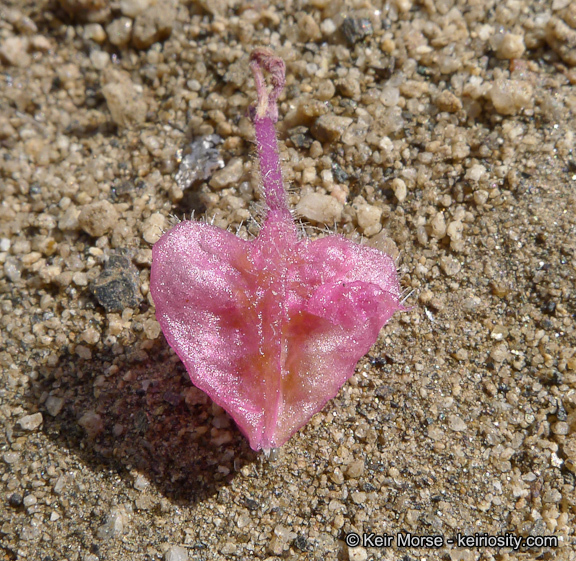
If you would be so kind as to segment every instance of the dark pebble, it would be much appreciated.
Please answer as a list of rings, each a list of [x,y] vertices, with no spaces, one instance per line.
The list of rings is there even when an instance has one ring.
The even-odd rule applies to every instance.
[[[373,34],[373,28],[370,19],[366,18],[354,18],[348,17],[344,19],[341,28],[342,32],[349,45],[353,45],[364,38]]]
[[[9,497],[8,501],[9,505],[14,508],[18,508],[22,506],[23,502],[23,498],[20,494],[16,493],[14,493]]]
[[[309,547],[309,543],[307,539],[303,536],[302,535],[298,535],[296,539],[295,539],[293,543],[295,548],[296,548],[303,552],[308,551]]]
[[[92,292],[100,304],[105,308],[107,312],[120,312],[127,308],[136,308],[142,300],[138,270],[133,264],[129,258],[121,254],[115,254],[110,257],[103,272],[94,281],[91,285]]]
[[[313,139],[310,133],[308,128],[304,126],[299,126],[294,128],[289,131],[289,137],[295,147],[309,149],[313,143]]]

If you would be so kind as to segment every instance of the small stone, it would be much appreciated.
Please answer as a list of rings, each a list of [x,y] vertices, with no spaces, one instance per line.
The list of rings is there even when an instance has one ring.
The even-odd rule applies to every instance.
[[[22,502],[24,507],[28,508],[29,507],[34,505],[37,504],[37,499],[35,495],[31,494],[25,496]]]
[[[446,224],[443,212],[439,212],[430,220],[430,232],[431,236],[437,239],[441,239],[445,237],[446,233]]]
[[[461,221],[457,220],[450,222],[447,228],[446,232],[452,241],[457,241],[462,239],[463,225]]]
[[[90,287],[98,302],[105,308],[107,312],[120,312],[127,308],[136,308],[142,300],[142,295],[140,291],[140,281],[138,269],[134,266],[129,258],[121,254],[114,254],[109,259],[104,270],[93,282]]]
[[[104,424],[100,415],[93,411],[89,411],[84,413],[78,421],[78,424],[83,428],[84,428],[89,438],[93,439],[97,436],[102,432],[104,428]]]
[[[91,360],[92,356],[92,354],[91,350],[87,347],[83,345],[77,345],[75,349],[75,353],[81,358],[85,360]]]
[[[364,460],[355,460],[348,465],[346,472],[347,477],[350,478],[356,479],[363,475],[365,467]]]
[[[490,353],[490,357],[497,363],[501,363],[508,359],[509,355],[508,347],[504,341],[494,346]]]
[[[81,335],[81,340],[85,342],[90,345],[95,345],[100,339],[100,332],[93,327],[89,327],[85,329]]]
[[[10,282],[15,283],[19,282],[21,279],[21,263],[15,257],[9,256],[6,260],[4,264],[4,273]]]
[[[475,164],[469,168],[466,173],[465,178],[471,181],[478,182],[486,173],[486,169],[484,165],[479,164]]]
[[[298,126],[289,130],[289,137],[295,147],[308,149],[312,146],[313,140],[310,134],[308,127],[302,126]]]
[[[510,33],[506,33],[501,38],[497,46],[496,53],[497,57],[501,59],[517,59],[521,58],[525,51],[524,37],[520,35]]]
[[[75,272],[72,277],[72,281],[75,284],[80,287],[84,287],[88,285],[88,278],[86,273],[82,272]]]
[[[146,489],[149,485],[149,481],[142,475],[138,474],[134,483],[134,488],[138,490],[138,491],[142,491]]]
[[[105,28],[110,42],[114,45],[121,48],[125,47],[129,44],[132,32],[133,22],[132,20],[126,17],[121,17],[114,20]]]
[[[459,361],[467,361],[469,357],[468,351],[466,349],[460,348],[453,355],[454,358]]]
[[[559,503],[562,499],[562,494],[556,489],[550,489],[543,494],[542,501],[545,503]]]
[[[13,37],[10,37],[4,40],[0,46],[0,59],[10,65],[18,67],[25,67],[30,66],[31,58],[27,51],[29,44],[28,38],[24,37],[17,36]]]
[[[344,477],[340,468],[336,467],[330,475],[330,478],[335,484],[340,485],[344,482]]]
[[[236,544],[231,542],[225,542],[220,549],[220,553],[224,555],[232,555],[236,554],[237,550],[238,549]]]
[[[366,492],[358,491],[352,494],[352,500],[355,504],[359,505],[363,505],[366,502],[367,496]]]
[[[128,74],[113,69],[105,73],[104,78],[105,84],[102,89],[102,91],[113,120],[118,126],[129,128],[129,127],[142,124],[145,120],[148,108],[143,96],[141,88],[137,88]]]
[[[324,36],[329,36],[333,34],[337,29],[336,25],[334,22],[331,18],[327,18],[323,20],[322,21],[320,25],[320,29]]]
[[[70,205],[64,212],[61,216],[58,222],[58,228],[62,231],[73,231],[79,229],[79,221],[78,221],[81,210],[74,205]]]
[[[321,81],[318,87],[316,94],[317,98],[322,101],[328,101],[334,97],[335,93],[335,87],[333,82],[328,79],[324,79],[326,80]]]
[[[454,113],[462,109],[462,104],[460,100],[451,92],[445,89],[436,99],[436,104],[439,110],[446,112]]]
[[[151,4],[151,0],[120,0],[119,7],[120,5],[120,10],[124,16],[131,18],[135,18],[146,10]]]
[[[90,22],[101,23],[107,20],[110,15],[110,0],[59,0],[64,9],[73,19],[77,19],[84,22]]]
[[[107,52],[98,50],[93,50],[90,54],[90,59],[95,69],[101,71],[105,69],[110,62],[110,56]]]
[[[391,187],[398,201],[398,202],[402,203],[406,199],[407,193],[407,188],[406,184],[401,178],[396,178],[391,181]]]
[[[462,432],[466,430],[467,426],[465,422],[458,416],[454,415],[450,415],[448,418],[448,425],[451,430],[458,432]]]
[[[551,428],[552,428],[552,432],[557,435],[562,435],[564,436],[569,434],[570,430],[570,426],[567,422],[561,421],[554,423]]]
[[[341,26],[341,30],[348,44],[351,46],[365,38],[373,34],[373,27],[370,19],[366,18],[360,18],[346,17]]]
[[[164,40],[170,36],[176,17],[177,0],[164,0],[148,8],[135,18],[132,37],[132,43],[136,49],[145,49],[149,47],[154,43]]]
[[[512,115],[531,105],[533,100],[533,88],[528,82],[516,80],[498,79],[494,83],[488,94],[497,112],[503,115]]]
[[[340,139],[342,135],[352,123],[353,119],[349,117],[338,116],[333,114],[326,114],[319,117],[312,128],[311,131],[314,137],[321,142],[334,142]]]
[[[508,329],[505,327],[500,325],[496,325],[492,331],[491,334],[491,338],[498,341],[502,341],[502,340],[506,339],[509,333]]]
[[[224,162],[217,146],[222,143],[222,137],[212,134],[195,138],[185,150],[177,173],[175,179],[180,189],[185,190],[200,180],[205,180],[211,177],[215,170],[224,167]]]
[[[100,24],[96,23],[92,23],[85,26],[83,36],[85,40],[90,40],[100,44],[106,40],[106,34],[103,28]]]
[[[97,535],[100,539],[107,540],[121,536],[124,532],[127,519],[125,509],[116,507],[109,513],[104,524],[98,528]]]
[[[23,496],[17,493],[12,493],[14,494],[11,494],[8,500],[9,505],[14,508],[18,508],[22,506],[23,502]]]
[[[30,40],[31,47],[35,50],[45,52],[49,51],[52,46],[50,40],[46,37],[42,35],[34,35]]]
[[[320,40],[322,36],[319,26],[314,19],[310,14],[304,14],[298,18],[298,26],[300,38],[301,42],[312,42]]]
[[[316,193],[309,193],[301,198],[296,208],[297,212],[306,219],[311,221],[323,224],[333,224],[340,221],[343,209],[343,205],[332,196]]]
[[[352,123],[346,130],[343,134],[341,138],[343,144],[350,146],[356,146],[362,144],[364,141],[368,132],[368,128],[364,125],[359,123]]]
[[[142,231],[143,239],[150,244],[154,244],[161,237],[164,232],[165,224],[165,217],[160,213],[154,213],[147,219],[146,219],[142,225]]]
[[[33,431],[40,427],[43,421],[42,413],[38,412],[33,414],[22,417],[18,422],[18,423],[23,430]]]
[[[241,158],[232,158],[224,168],[214,173],[209,183],[210,186],[214,189],[220,190],[230,186],[239,184],[244,172],[243,162]]]
[[[62,397],[50,395],[46,400],[45,405],[47,411],[52,417],[56,417],[62,410],[65,402],[65,399]]]
[[[446,275],[450,277],[457,275],[461,269],[461,265],[459,261],[452,256],[448,255],[449,256],[444,256],[440,258],[440,266]]]
[[[484,190],[479,190],[474,192],[474,201],[476,205],[480,206],[485,205],[489,197],[489,195],[488,191]]]
[[[13,464],[19,461],[20,457],[20,454],[16,452],[8,451],[3,454],[3,459],[5,463],[9,464]]]
[[[399,104],[400,96],[400,89],[394,86],[388,85],[382,89],[380,99],[383,104],[388,107],[394,107]]]
[[[108,201],[104,200],[89,204],[83,207],[78,217],[78,223],[81,229],[93,237],[99,237],[105,234],[115,226],[118,220],[119,216],[113,204]]]
[[[379,233],[368,240],[367,245],[375,248],[384,253],[388,255],[395,261],[396,261],[400,253],[397,246],[396,242],[392,238],[388,237],[387,232],[383,230]]]
[[[378,207],[366,204],[358,205],[357,212],[357,220],[360,228],[366,236],[370,237],[380,232],[382,228],[381,220],[382,214],[382,210]]]

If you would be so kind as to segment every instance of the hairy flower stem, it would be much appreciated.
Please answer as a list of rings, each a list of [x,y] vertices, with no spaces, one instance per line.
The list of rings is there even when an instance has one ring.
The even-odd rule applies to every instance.
[[[269,211],[277,211],[289,218],[290,213],[282,179],[275,125],[278,119],[277,100],[285,85],[285,65],[282,59],[274,56],[268,49],[260,48],[253,51],[250,58],[250,66],[254,76],[258,101],[256,107],[252,109],[251,115],[255,128],[257,149],[259,157],[261,175],[265,201]],[[262,70],[268,71],[272,88],[270,93],[267,89]]]

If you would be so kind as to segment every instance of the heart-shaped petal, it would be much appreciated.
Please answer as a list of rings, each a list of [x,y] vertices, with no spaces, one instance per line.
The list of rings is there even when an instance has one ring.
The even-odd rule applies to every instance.
[[[313,241],[299,235],[287,206],[282,184],[273,124],[277,114],[275,101],[284,83],[283,63],[260,49],[252,56],[259,100],[254,116],[265,198],[268,210],[264,224],[257,238],[250,241],[240,239],[228,232],[204,223],[184,221],[164,235],[154,246],[150,286],[158,320],[167,339],[185,365],[193,382],[232,416],[255,450],[280,447],[335,395],[346,380],[353,375],[356,364],[376,340],[380,330],[395,312],[402,309],[395,265],[391,257],[375,249],[361,246],[339,236],[330,236]],[[275,89],[268,95],[263,87],[261,66],[273,73]]]

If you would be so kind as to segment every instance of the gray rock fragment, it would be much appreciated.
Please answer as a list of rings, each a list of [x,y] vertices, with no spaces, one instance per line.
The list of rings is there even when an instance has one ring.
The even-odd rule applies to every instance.
[[[104,270],[93,282],[90,287],[92,292],[100,304],[109,312],[120,312],[126,308],[134,308],[141,302],[142,298],[140,290],[140,286],[138,269],[134,266],[129,258],[121,254],[114,254],[109,259]]]

